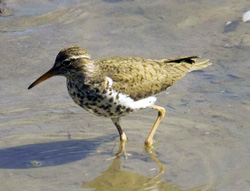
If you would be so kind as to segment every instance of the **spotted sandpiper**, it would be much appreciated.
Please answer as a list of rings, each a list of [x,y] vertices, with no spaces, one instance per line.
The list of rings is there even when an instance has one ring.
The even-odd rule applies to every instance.
[[[27,88],[30,89],[50,77],[58,75],[66,77],[67,81],[67,88],[70,96],[74,102],[89,112],[99,116],[111,118],[119,133],[121,142],[125,142],[127,138],[120,125],[120,118],[129,114],[145,108],[150,108],[158,111],[158,116],[145,142],[146,146],[151,146],[153,142],[153,137],[157,128],[165,113],[165,108],[155,105],[156,99],[155,94],[159,93],[170,87],[190,71],[202,69],[212,64],[206,59],[201,59],[197,56],[186,57],[171,59],[154,60],[135,57],[114,57],[92,60],[87,51],[77,46],[71,46],[60,51],[57,56],[53,67],[34,82]]]

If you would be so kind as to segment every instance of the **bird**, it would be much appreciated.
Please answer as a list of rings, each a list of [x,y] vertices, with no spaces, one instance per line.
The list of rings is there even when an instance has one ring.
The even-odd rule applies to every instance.
[[[173,85],[187,73],[196,70],[200,70],[212,64],[208,59],[201,59],[200,56],[193,56],[170,59],[149,59],[138,57],[111,57],[96,59],[92,59],[89,53],[84,49],[78,46],[71,46],[61,50],[56,57],[53,67],[31,84],[27,89],[30,89],[42,82],[54,76],[62,76],[66,77],[66,81],[68,92],[73,101],[78,105],[89,112],[98,116],[110,118],[118,130],[121,142],[127,142],[127,137],[121,127],[120,121],[122,117],[143,109],[150,108],[158,111],[158,116],[150,132],[145,141],[146,146],[151,147],[153,143],[153,138],[159,124],[165,115],[165,108],[155,104],[157,99],[156,94],[166,90]]]

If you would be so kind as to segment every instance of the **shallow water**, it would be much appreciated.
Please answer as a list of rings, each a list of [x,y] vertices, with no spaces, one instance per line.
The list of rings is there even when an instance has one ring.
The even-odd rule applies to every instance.
[[[5,0],[4,12],[0,14],[0,131],[0,190],[54,190],[86,190],[183,190],[242,191],[250,189],[250,122],[249,118],[250,102],[250,55],[250,23],[242,23],[241,17],[245,11],[250,10],[250,2],[246,0],[237,1],[233,0],[182,0],[130,1],[122,0],[118,1],[108,0],[78,1],[59,0],[37,1],[26,0],[21,2],[14,0]],[[57,54],[61,49],[71,45],[78,45],[88,50],[94,58],[113,56],[137,56],[149,58],[167,58],[192,55],[199,55],[212,61],[213,65],[201,71],[189,73],[174,86],[158,96],[158,104],[166,108],[166,116],[156,132],[153,153],[144,150],[143,143],[157,115],[155,111],[145,110],[123,118],[122,126],[129,138],[126,148],[129,158],[112,159],[119,147],[118,134],[111,120],[94,116],[84,111],[73,103],[66,92],[65,79],[58,77],[49,80],[29,91],[26,88],[38,77],[51,67]],[[233,21],[230,25],[225,25],[229,21]]]

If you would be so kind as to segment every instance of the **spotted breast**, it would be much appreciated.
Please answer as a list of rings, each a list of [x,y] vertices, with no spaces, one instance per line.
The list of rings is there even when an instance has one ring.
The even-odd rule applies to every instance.
[[[127,95],[121,93],[114,90],[112,85],[113,81],[110,77],[106,77],[104,81],[105,87],[104,89],[97,85],[87,85],[83,83],[83,79],[79,78],[78,80],[69,78],[67,81],[67,88],[70,96],[74,101],[77,104],[89,112],[96,115],[111,118],[128,115],[129,113],[143,109],[148,107],[154,104],[156,100],[156,97],[149,97],[136,101],[131,98]]]

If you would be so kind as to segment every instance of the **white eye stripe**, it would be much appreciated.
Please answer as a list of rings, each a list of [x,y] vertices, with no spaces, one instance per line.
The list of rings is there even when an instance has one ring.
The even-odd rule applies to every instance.
[[[77,56],[72,56],[67,59],[63,60],[66,61],[68,61],[81,58],[86,58],[90,59],[90,56],[88,55],[79,55]]]

